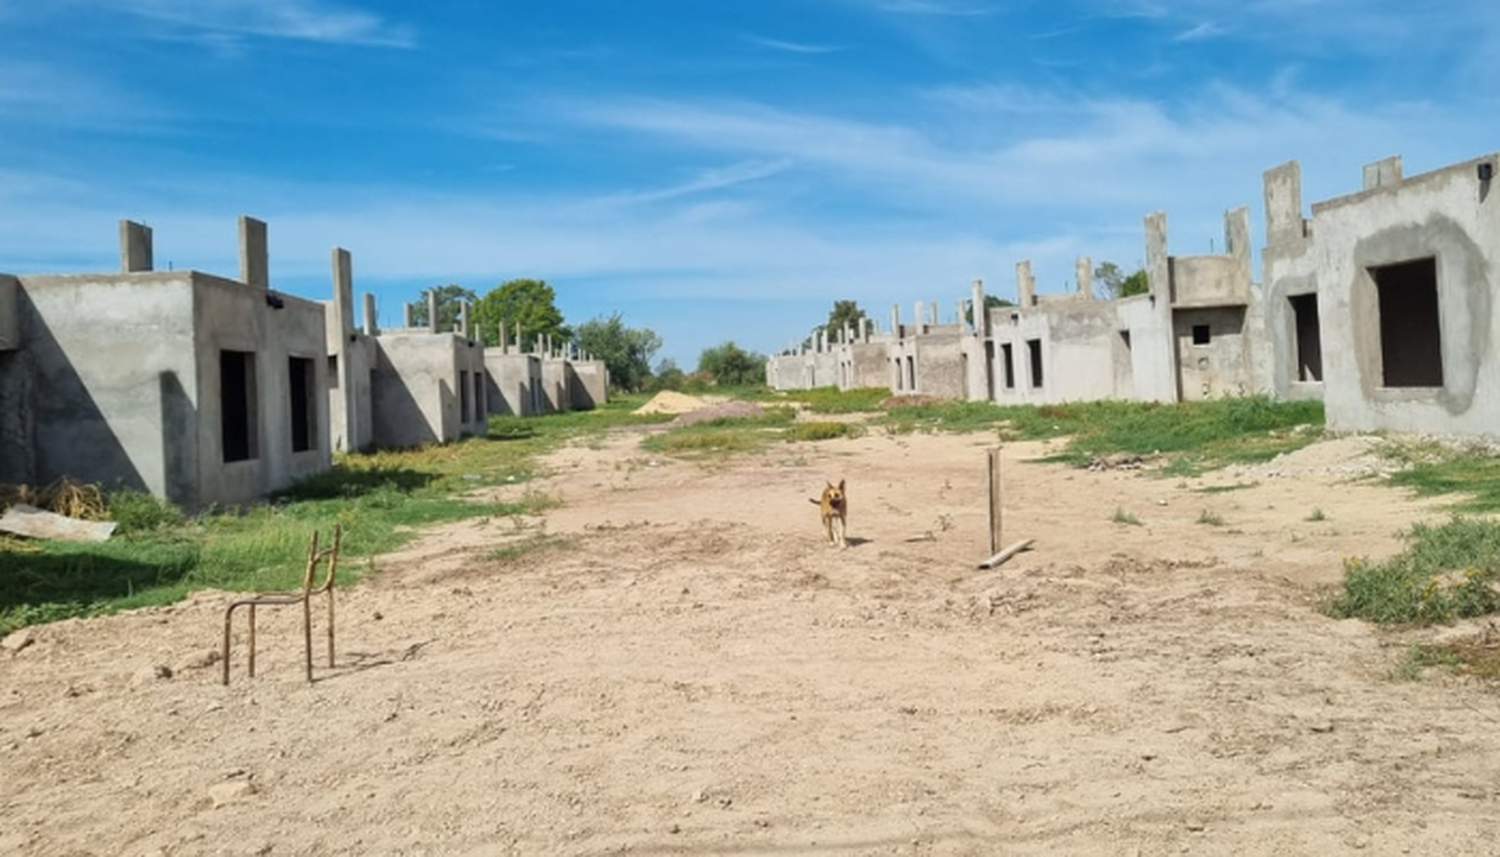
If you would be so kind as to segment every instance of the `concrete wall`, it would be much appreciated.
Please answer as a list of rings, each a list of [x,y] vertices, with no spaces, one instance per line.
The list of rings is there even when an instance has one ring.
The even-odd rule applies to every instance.
[[[1334,430],[1390,430],[1500,436],[1500,358],[1493,347],[1500,338],[1500,320],[1494,307],[1500,266],[1500,205],[1491,182],[1478,178],[1480,164],[1500,165],[1500,154],[1487,156],[1402,180],[1389,169],[1374,171],[1384,179],[1373,188],[1313,205],[1311,234],[1316,256],[1328,425]],[[1434,356],[1440,360],[1441,383],[1396,386],[1387,384],[1384,351],[1418,328],[1411,313],[1382,322],[1377,269],[1420,259],[1434,259],[1437,343]]]
[[[279,295],[280,310],[269,306],[265,290],[192,271],[22,277],[18,312],[27,349],[13,358],[1,387],[25,422],[3,421],[27,452],[9,462],[5,478],[42,484],[66,476],[102,484],[144,489],[188,507],[247,502],[328,467],[323,314],[319,304]],[[254,395],[251,411],[255,454],[242,461],[224,462],[220,355],[222,348],[253,355]],[[289,357],[312,360],[309,450],[292,452]],[[101,319],[108,319],[108,339],[101,342]]]
[[[545,413],[555,413],[565,411],[569,408],[572,397],[567,361],[561,357],[542,357],[541,366],[542,380],[541,378],[542,405]]]
[[[1251,341],[1253,389],[1282,399],[1323,398],[1321,347],[1321,298],[1318,294],[1317,260],[1314,256],[1310,224],[1302,214],[1299,167],[1295,160],[1267,171],[1264,176],[1267,243],[1261,253],[1262,283],[1255,288],[1245,334]]]
[[[488,400],[491,413],[518,416],[531,416],[542,412],[541,391],[542,381],[541,358],[535,355],[520,353],[497,347],[484,348],[484,361],[488,385]]]
[[[329,426],[330,448],[334,451],[368,451],[375,445],[371,377],[377,358],[373,319],[373,300],[366,300],[366,331],[359,330],[354,326],[352,268],[349,252],[337,247],[333,252],[333,299],[325,305],[325,327],[328,346]]]
[[[194,340],[189,354],[195,354],[199,394],[196,401],[199,503],[245,503],[331,467],[328,439],[327,348],[322,304],[285,295],[274,295],[247,284],[192,271]],[[254,353],[258,447],[252,459],[226,463],[224,452],[224,400],[220,354],[224,350]],[[291,361],[294,357],[311,365],[308,395],[308,447],[301,451],[294,450]],[[176,422],[163,413],[162,427],[168,431]]]
[[[590,360],[569,360],[567,366],[569,377],[569,385],[572,395],[567,409],[574,410],[589,410],[606,403],[608,391],[608,368],[602,361]]]
[[[375,339],[377,355],[372,381],[374,436],[377,447],[404,447],[457,440],[467,434],[482,434],[486,429],[487,399],[484,348],[453,333],[431,333],[423,329],[382,331]]]

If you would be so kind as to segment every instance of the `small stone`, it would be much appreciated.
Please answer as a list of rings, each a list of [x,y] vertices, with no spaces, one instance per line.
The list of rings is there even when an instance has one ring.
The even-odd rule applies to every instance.
[[[708,793],[704,790],[700,789],[694,793],[693,798],[694,802],[701,803],[705,802],[708,798]]]
[[[1205,831],[1206,827],[1206,824],[1200,821],[1195,821],[1186,823],[1186,829],[1190,832],[1194,832],[1196,833]]]
[[[1330,733],[1334,730],[1333,724],[1329,721],[1318,721],[1309,726],[1310,731],[1321,734]]]
[[[256,790],[252,782],[247,779],[236,779],[216,784],[208,789],[208,794],[214,808],[219,808],[223,806],[243,800],[255,794]]]
[[[679,834],[681,831],[680,825],[673,823],[669,828],[669,834]]]
[[[19,654],[22,650],[36,643],[34,632],[28,628],[22,628],[11,633],[0,640],[0,649],[8,651],[13,655]]]

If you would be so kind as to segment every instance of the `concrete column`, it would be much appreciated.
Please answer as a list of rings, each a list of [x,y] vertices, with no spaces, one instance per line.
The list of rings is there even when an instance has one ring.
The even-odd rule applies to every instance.
[[[915,335],[921,335],[925,334],[926,320],[925,303],[919,300],[915,302],[914,309],[915,323]]]
[[[376,300],[372,293],[364,293],[363,298],[363,311],[364,333],[368,336],[375,336],[379,334]]]
[[[438,296],[436,288],[428,289],[427,296],[428,318],[428,327],[430,333],[439,333],[438,308]]]
[[[1092,299],[1092,262],[1090,257],[1081,257],[1076,260],[1075,267],[1075,274],[1079,296],[1084,299]]]
[[[499,347],[502,354],[509,354],[509,338],[505,324],[503,322],[498,325]]]
[[[934,301],[929,304],[929,312],[930,326],[936,326],[939,324],[938,305],[938,301]]]
[[[972,291],[971,298],[973,309],[973,331],[980,336],[987,336],[989,332],[989,323],[982,279],[975,279],[972,284]]]
[[[473,340],[473,334],[470,302],[465,301],[461,303],[460,314],[460,322],[462,331],[462,335],[465,340]]]
[[[403,329],[411,329],[414,325],[414,315],[413,304],[410,302],[403,302],[403,320],[402,325]]]
[[[1274,246],[1290,241],[1299,241],[1307,236],[1302,211],[1300,177],[1300,167],[1297,161],[1293,160],[1266,171],[1263,176],[1267,244]]]
[[[1225,213],[1225,243],[1226,253],[1235,259],[1237,269],[1240,281],[1248,285],[1251,281],[1251,254],[1249,228],[1249,211],[1247,207],[1241,207]]]
[[[265,222],[248,216],[240,216],[239,222],[240,264],[240,278],[242,282],[263,289],[269,288],[267,226]]]
[[[958,299],[956,303],[957,313],[955,321],[958,326],[961,333],[966,332],[971,329],[967,320],[969,303],[968,299]]]
[[[899,340],[901,337],[901,327],[899,319],[899,304],[893,304],[890,316],[891,330],[894,337]]]
[[[1023,260],[1016,265],[1018,305],[1022,307],[1031,307],[1035,305],[1035,282],[1032,272],[1030,260]]]
[[[151,228],[142,224],[122,219],[119,223],[121,268],[122,272],[148,272],[153,270],[153,241]]]
[[[331,262],[333,282],[333,311],[339,322],[340,345],[334,352],[342,354],[344,349],[342,345],[354,331],[353,295],[352,286],[352,258],[350,252],[343,248],[335,247],[331,253]]]
[[[1163,300],[1172,301],[1169,281],[1170,275],[1165,212],[1155,212],[1145,217],[1144,222],[1146,253],[1146,268],[1150,292]]]
[[[1369,190],[1400,185],[1402,179],[1402,163],[1400,155],[1396,155],[1363,166],[1363,190]]]

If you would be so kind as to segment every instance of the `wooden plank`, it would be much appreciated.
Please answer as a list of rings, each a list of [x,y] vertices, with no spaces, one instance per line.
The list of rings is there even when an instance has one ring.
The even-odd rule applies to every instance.
[[[22,503],[17,503],[5,511],[4,515],[0,517],[0,530],[29,538],[65,541],[103,541],[108,539],[116,527],[115,522],[96,522],[80,520],[63,516]]]
[[[996,447],[988,450],[989,496],[989,530],[990,542],[989,549],[992,554],[1000,550],[1002,543],[1002,503],[1001,480],[1001,447]]]
[[[1008,547],[980,563],[978,567],[982,569],[992,569],[1002,564],[1017,554],[1030,549],[1034,543],[1035,539],[1027,539]]]

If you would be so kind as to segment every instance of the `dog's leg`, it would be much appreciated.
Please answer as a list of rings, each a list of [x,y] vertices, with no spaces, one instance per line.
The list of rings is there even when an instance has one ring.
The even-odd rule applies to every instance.
[[[838,544],[834,532],[834,524],[835,516],[826,513],[823,517],[823,522],[825,527],[825,531],[829,544]]]

